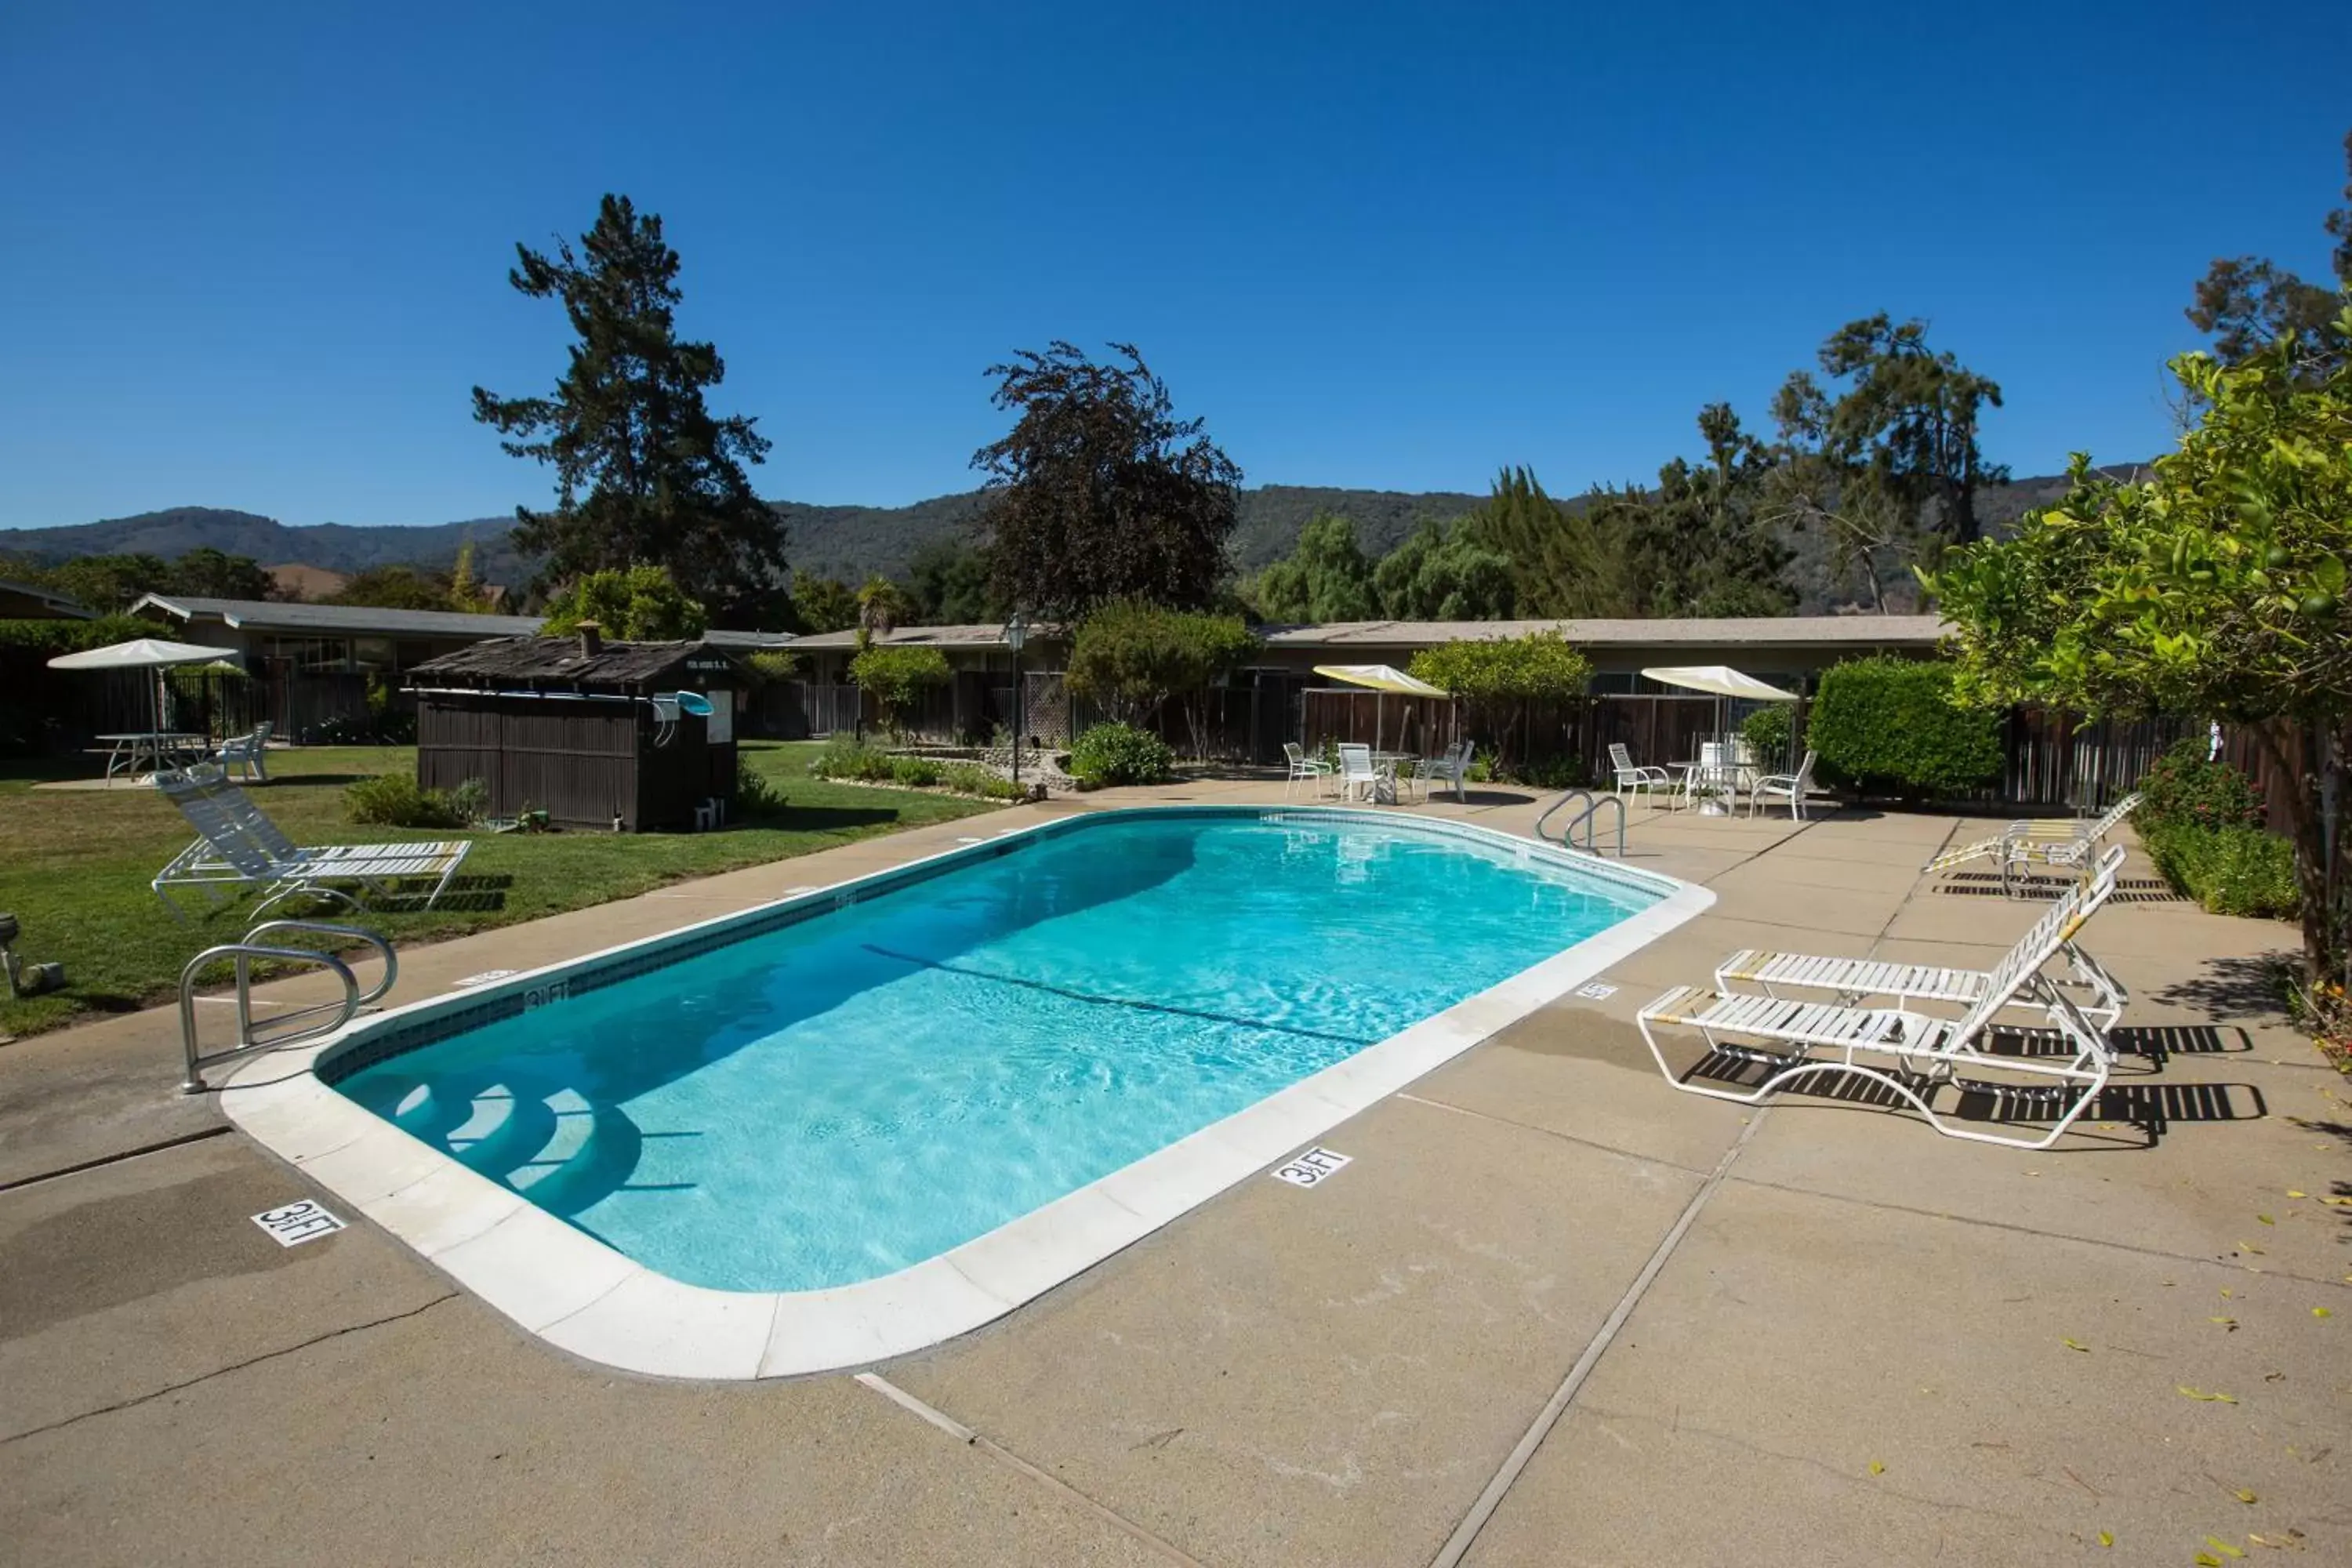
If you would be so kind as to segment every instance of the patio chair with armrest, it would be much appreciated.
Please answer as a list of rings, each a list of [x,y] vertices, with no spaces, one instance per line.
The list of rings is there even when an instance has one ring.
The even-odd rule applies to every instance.
[[[1675,781],[1664,767],[1638,765],[1632,761],[1629,749],[1623,742],[1612,742],[1607,747],[1612,772],[1612,792],[1622,797],[1628,797],[1637,790],[1651,795],[1654,805],[1654,793],[1660,789],[1673,790]]]
[[[1858,1079],[1910,1104],[1940,1133],[1960,1139],[2041,1150],[2055,1142],[2104,1090],[2114,1058],[2106,1038],[2063,990],[2049,990],[2042,1013],[2057,1048],[2032,1055],[1995,1053],[1988,1047],[1996,1021],[2078,929],[2092,884],[2086,881],[2070,889],[1989,975],[1981,996],[1958,1019],[1929,1016],[1905,1006],[1866,1008],[1690,986],[1671,989],[1637,1012],[1637,1026],[1667,1082],[1685,1091],[1751,1106],[1811,1077]],[[1927,1097],[1944,1086],[2008,1103],[2015,1100],[2058,1111],[2053,1125],[2038,1139],[1973,1130],[1937,1112]],[[1765,1067],[1765,1077],[1752,1088],[1717,1088],[1674,1072],[1655,1037],[1660,1024],[1697,1031],[1710,1052],[1700,1067],[1719,1060]],[[1998,1071],[2008,1079],[1966,1079],[1963,1069]],[[1729,1044],[1723,1037],[1759,1042],[1754,1045]]]
[[[249,733],[231,738],[223,743],[213,757],[226,773],[233,773],[241,767],[247,778],[258,782],[268,782],[266,767],[266,746],[274,727],[270,721],[260,721]]]
[[[1338,748],[1339,759],[1339,785],[1343,797],[1355,798],[1359,790],[1367,802],[1376,799],[1380,779],[1369,745],[1358,743],[1342,743]]]
[[[1296,742],[1283,743],[1287,765],[1286,786],[1286,799],[1289,796],[1292,787],[1300,781],[1308,782],[1319,792],[1333,772],[1331,765],[1307,754],[1302,745]]]
[[[1751,817],[1764,800],[1786,798],[1793,820],[1802,820],[1812,773],[1818,759],[1817,752],[1808,748],[1798,769],[1792,774],[1762,776],[1756,780],[1749,791],[1748,811]]]

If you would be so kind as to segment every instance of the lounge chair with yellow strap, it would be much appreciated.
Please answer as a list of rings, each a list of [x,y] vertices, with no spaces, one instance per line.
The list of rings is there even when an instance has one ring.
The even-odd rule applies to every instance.
[[[1866,1008],[1689,986],[1671,990],[1637,1012],[1637,1025],[1663,1075],[1677,1089],[1749,1105],[1814,1077],[1859,1079],[1914,1106],[1937,1131],[1957,1138],[2030,1149],[2048,1148],[2099,1098],[2114,1059],[2105,1037],[2064,992],[2052,987],[2042,1010],[2044,1028],[2029,1052],[1995,1052],[1990,1047],[1996,1020],[2036,978],[2072,934],[2093,889],[2086,880],[2063,895],[1987,978],[1982,994],[1959,1019],[1934,1016],[1903,1006]],[[1930,1098],[1944,1088],[1991,1100],[2003,1113],[2018,1109],[2053,1119],[2039,1137],[1990,1131],[1937,1111]],[[1661,1024],[1696,1030],[1709,1052],[1691,1071],[1677,1075],[1661,1048],[1654,1030]],[[1752,1087],[1718,1087],[1696,1079],[1700,1068],[1723,1078],[1726,1065],[1742,1072],[1760,1064],[1766,1075]]]
[[[1745,986],[1759,987],[1766,996],[1778,996],[1780,989],[1830,991],[1847,1005],[1869,997],[1890,997],[1899,1007],[1924,1001],[1972,1005],[1984,998],[1995,972],[1876,960],[1744,950],[1725,960],[1714,972],[1717,989],[1727,992]],[[2102,1032],[2112,1028],[2129,999],[2125,987],[2074,940],[2081,927],[2111,894],[2127,851],[2120,845],[2108,847],[2089,872],[2087,895],[2062,935],[2058,948],[2069,963],[2061,978],[2037,973],[2011,999],[2011,1008],[2046,1009],[2057,986],[2070,986],[2078,1010]]]
[[[1983,838],[1937,856],[1922,868],[1925,875],[1939,875],[1979,860],[1995,861],[2005,894],[2012,889],[2014,872],[2037,864],[2059,869],[2087,867],[2104,843],[2142,802],[2142,795],[2133,791],[2095,820],[2061,818],[2020,820],[2008,825],[1999,836]]]

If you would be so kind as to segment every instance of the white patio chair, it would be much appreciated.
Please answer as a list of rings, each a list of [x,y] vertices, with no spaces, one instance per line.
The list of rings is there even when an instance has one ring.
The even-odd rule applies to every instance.
[[[359,907],[359,900],[328,884],[355,881],[379,896],[388,892],[393,882],[408,879],[436,879],[425,907],[432,907],[473,847],[468,841],[407,841],[307,847],[295,846],[216,766],[156,773],[155,783],[200,835],[153,878],[150,885],[176,919],[185,915],[168,889],[195,888],[211,902],[220,902],[221,889],[258,888],[264,895],[255,911],[299,892],[317,893]]]
[[[1779,988],[1831,992],[1843,1005],[1871,996],[1890,997],[1901,1007],[1923,1001],[1973,1005],[1983,999],[1993,984],[1993,972],[1873,960],[1744,950],[1727,958],[1714,972],[1717,991],[1729,992],[1741,984],[1758,986],[1766,996],[1779,996]],[[2075,934],[2111,896],[2127,851],[2121,846],[2108,847],[2089,873],[2089,888],[2070,927],[2063,931],[2058,950],[2068,961],[2068,973],[2056,978],[2039,971],[2030,976],[2008,1005],[2032,1008],[2047,1007],[2057,986],[2073,986],[2077,1009],[2102,1031],[2111,1030],[2129,1000],[2126,987],[2074,941]]]
[[[2025,819],[2010,823],[2000,835],[1980,839],[1938,856],[1923,867],[1923,875],[1940,875],[1982,858],[1996,862],[2004,895],[2013,890],[2015,874],[2037,863],[2055,868],[2082,868],[2142,802],[2142,794],[2133,791],[2096,819]]]
[[[251,732],[226,740],[215,752],[213,760],[220,765],[225,773],[233,775],[240,767],[248,780],[268,783],[266,768],[266,745],[273,728],[269,721],[261,721]]]
[[[1785,798],[1789,804],[1792,819],[1802,820],[1812,772],[1818,759],[1818,752],[1809,748],[1794,774],[1767,775],[1756,780],[1748,793],[1748,814],[1753,816],[1763,800]]]
[[[1735,808],[1738,802],[1738,781],[1731,763],[1729,748],[1722,742],[1706,742],[1701,743],[1699,762],[1685,770],[1680,787],[1684,808],[1696,808],[1703,797],[1711,797],[1718,793],[1727,793]]]
[[[1302,745],[1295,742],[1283,743],[1288,769],[1286,784],[1286,798],[1289,797],[1293,786],[1299,782],[1307,782],[1319,793],[1333,771],[1330,765],[1318,759],[1307,756]]]
[[[1376,797],[1379,782],[1379,773],[1373,763],[1370,746],[1365,744],[1343,743],[1338,747],[1339,759],[1339,786],[1343,798],[1356,798],[1358,790],[1368,803]]]
[[[1986,1047],[1995,1022],[2078,929],[2091,884],[2084,881],[2061,899],[1988,976],[1983,994],[1959,1019],[1932,1016],[1905,1007],[1864,1008],[1688,986],[1670,990],[1637,1012],[1637,1024],[1664,1077],[1677,1089],[1749,1105],[1814,1076],[1857,1079],[1915,1107],[1937,1131],[1956,1138],[2036,1150],[2051,1146],[2103,1093],[2114,1058],[2106,1038],[2064,992],[2051,988],[2042,1015],[2058,1048],[2032,1055],[1994,1053]],[[2050,1130],[2037,1139],[1975,1130],[1936,1112],[1928,1096],[1946,1087],[1990,1098],[2005,1107],[2013,1101],[2057,1112]],[[1764,1066],[1766,1075],[1754,1088],[1719,1089],[1674,1072],[1654,1033],[1659,1024],[1698,1031],[1710,1054],[1699,1066],[1719,1061]],[[1963,1077],[1964,1068],[2009,1075],[1998,1080]],[[1753,1046],[1728,1044],[1725,1036],[1759,1042]]]
[[[1650,796],[1654,806],[1655,791],[1664,788],[1671,794],[1675,782],[1665,767],[1636,765],[1632,760],[1628,747],[1621,742],[1612,742],[1607,747],[1613,774],[1612,792],[1622,797],[1628,797],[1637,790]]]

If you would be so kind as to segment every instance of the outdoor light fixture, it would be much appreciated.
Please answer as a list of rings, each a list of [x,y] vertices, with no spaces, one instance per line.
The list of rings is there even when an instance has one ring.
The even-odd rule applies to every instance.
[[[1029,624],[1024,615],[1016,608],[1003,628],[1003,640],[1012,654],[1016,710],[1012,763],[1012,781],[1017,787],[1020,782],[1019,767],[1025,730],[1025,690],[1020,658],[1029,629]]]

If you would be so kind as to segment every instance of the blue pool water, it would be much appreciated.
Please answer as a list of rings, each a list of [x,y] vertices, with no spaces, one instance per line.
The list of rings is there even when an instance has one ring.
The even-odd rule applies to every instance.
[[[1090,820],[856,903],[373,1064],[340,1082],[341,1091],[661,1273],[714,1289],[793,1290],[852,1283],[925,1260],[1091,1182],[1504,979],[1654,902],[1655,895],[1545,859],[1395,822],[1279,821],[1247,813],[1163,813]]]

